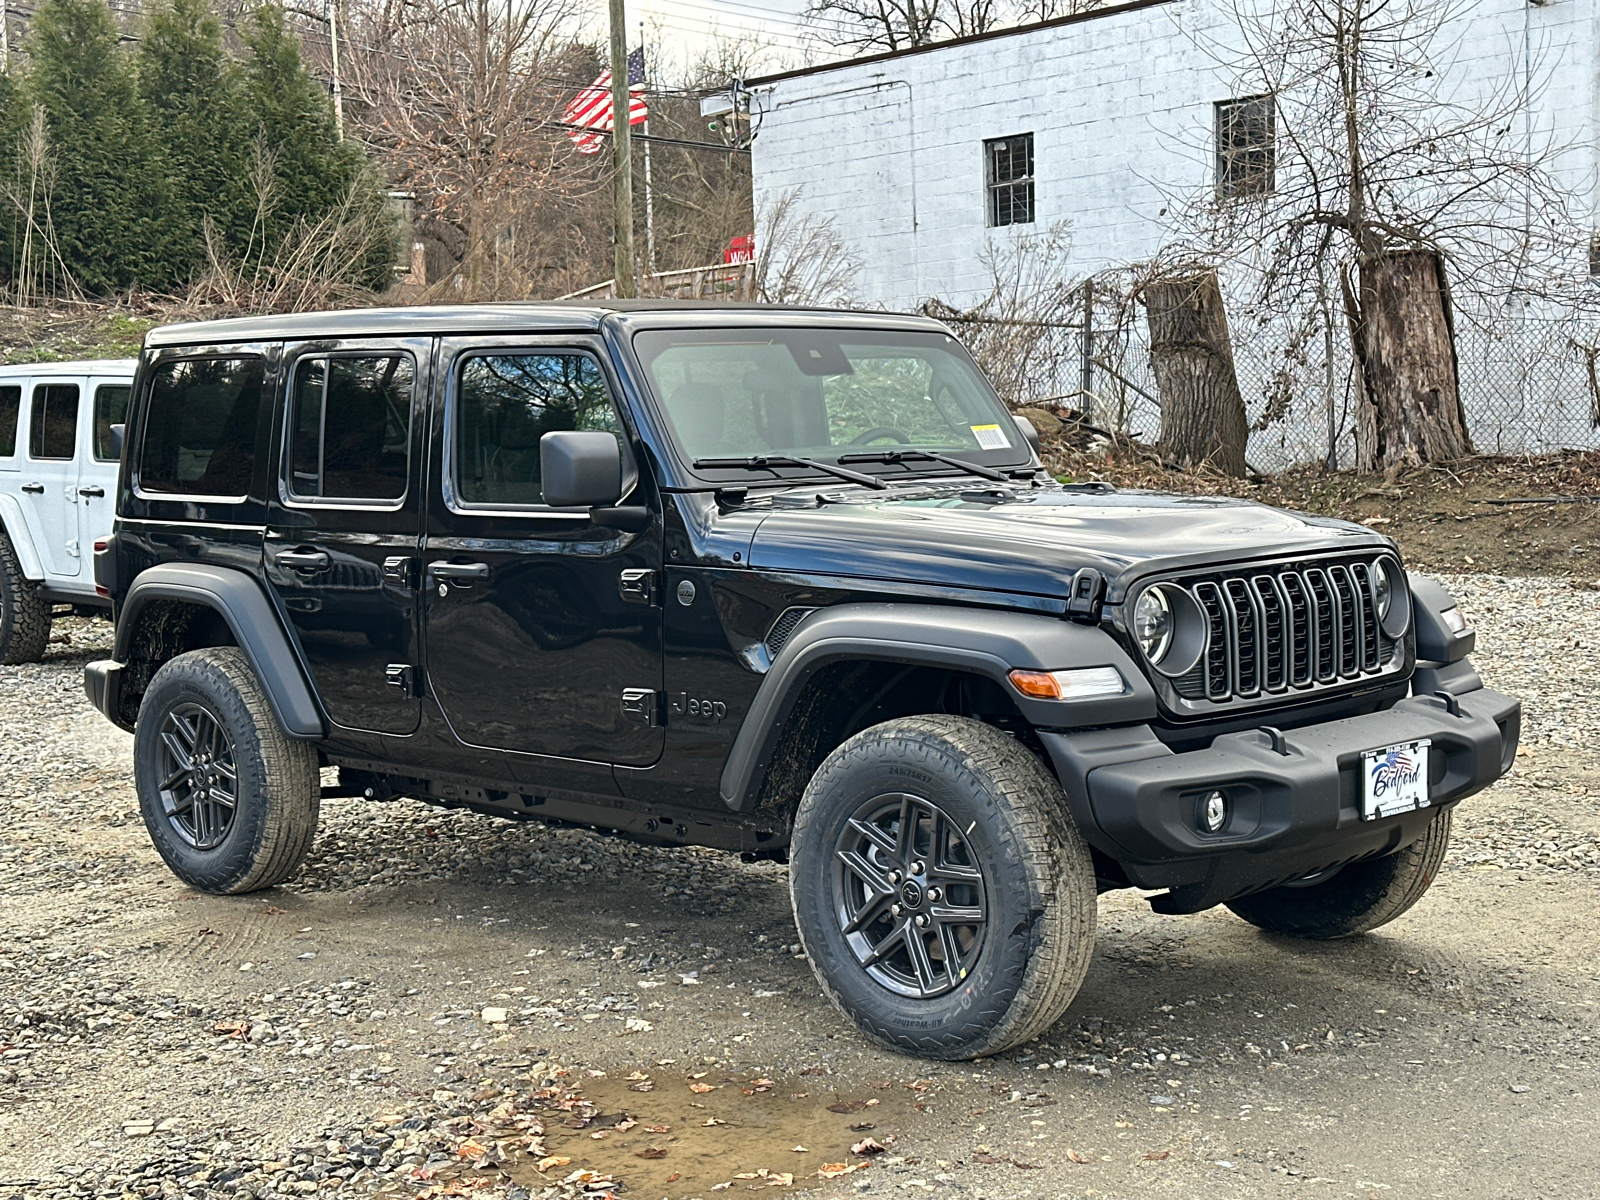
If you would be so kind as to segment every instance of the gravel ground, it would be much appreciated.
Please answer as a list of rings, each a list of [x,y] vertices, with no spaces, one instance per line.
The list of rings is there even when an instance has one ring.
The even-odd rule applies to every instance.
[[[1379,936],[1311,947],[1263,936],[1221,910],[1182,920],[1154,916],[1133,892],[1103,897],[1100,946],[1086,988],[1066,1018],[1035,1045],[987,1063],[940,1067],[863,1045],[822,1000],[793,939],[784,867],[395,802],[329,801],[309,869],[288,886],[250,898],[202,897],[169,876],[148,844],[129,786],[128,742],[81,699],[81,664],[110,648],[107,624],[65,620],[45,664],[0,670],[0,1200],[74,1196],[205,1198],[378,1192],[399,1196],[700,1196],[780,1186],[851,1195],[1276,1195],[1484,1197],[1599,1194],[1583,1169],[1594,1133],[1600,822],[1595,734],[1600,595],[1554,580],[1446,577],[1480,631],[1477,661],[1488,682],[1525,699],[1525,751],[1512,778],[1458,810],[1455,847],[1431,896]]]

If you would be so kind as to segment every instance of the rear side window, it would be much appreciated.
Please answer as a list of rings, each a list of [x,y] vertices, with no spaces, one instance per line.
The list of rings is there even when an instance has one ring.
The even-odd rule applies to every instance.
[[[79,387],[75,384],[43,384],[35,387],[33,392],[30,433],[30,457],[37,459],[71,459],[74,454],[79,396]]]
[[[0,386],[0,457],[13,457],[16,451],[16,437],[20,411],[21,389],[20,385]]]
[[[454,421],[454,482],[458,500],[467,506],[516,507],[543,504],[539,442],[545,432],[567,430],[622,432],[601,371],[595,359],[580,353],[531,353],[477,356],[467,359],[462,367]]]
[[[163,363],[153,373],[144,425],[139,477],[140,486],[145,492],[244,498],[248,493],[254,471],[259,414],[263,400],[264,361],[258,357],[177,360]]]
[[[296,366],[291,397],[289,494],[296,500],[399,500],[405,495],[414,368],[409,355],[303,358]]]
[[[117,457],[112,450],[111,425],[124,423],[131,392],[131,385],[108,385],[97,386],[95,397],[94,422],[95,458],[100,461],[114,461]]]

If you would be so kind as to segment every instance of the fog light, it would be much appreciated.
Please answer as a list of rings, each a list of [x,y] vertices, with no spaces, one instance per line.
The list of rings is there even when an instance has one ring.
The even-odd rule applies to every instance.
[[[1201,815],[1202,828],[1209,833],[1217,833],[1222,829],[1228,817],[1226,796],[1221,791],[1213,791],[1204,797]]]

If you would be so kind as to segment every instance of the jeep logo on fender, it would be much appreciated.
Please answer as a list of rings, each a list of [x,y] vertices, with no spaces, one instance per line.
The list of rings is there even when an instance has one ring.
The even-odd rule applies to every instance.
[[[671,713],[709,721],[720,721],[725,718],[727,711],[726,703],[716,700],[690,698],[687,692],[679,692],[671,695]]]

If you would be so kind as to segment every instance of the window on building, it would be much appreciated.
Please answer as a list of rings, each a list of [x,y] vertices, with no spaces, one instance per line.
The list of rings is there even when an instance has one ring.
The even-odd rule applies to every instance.
[[[131,389],[131,385],[101,385],[96,389],[95,404],[95,458],[101,461],[114,461],[117,456],[113,451],[112,426],[126,422],[126,415]]]
[[[0,457],[13,457],[16,451],[16,435],[19,421],[21,392],[21,385],[7,385],[0,388]]]
[[[1216,186],[1218,198],[1224,199],[1272,193],[1275,186],[1275,148],[1274,101],[1271,94],[1220,101],[1215,104]]]
[[[1588,258],[1589,275],[1600,279],[1600,234],[1591,235],[1589,243]],[[0,435],[1,440],[4,435]]]
[[[296,500],[351,499],[390,501],[403,498],[406,488],[413,375],[413,363],[409,356],[303,358],[297,366],[292,404],[289,491]]]
[[[75,384],[48,384],[36,386],[33,393],[30,433],[30,457],[37,459],[71,459],[74,455],[80,388]]]
[[[160,364],[153,374],[144,421],[139,480],[145,492],[244,498],[249,493],[254,472],[259,421],[264,389],[264,361],[258,357],[173,360]]]
[[[1034,137],[1031,132],[1010,137],[985,141],[987,201],[987,224],[992,227],[1031,223],[1035,220],[1034,155]]]

